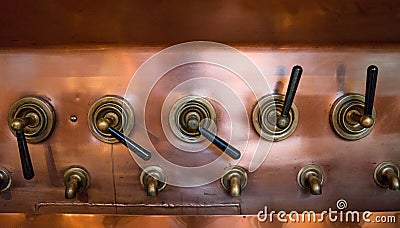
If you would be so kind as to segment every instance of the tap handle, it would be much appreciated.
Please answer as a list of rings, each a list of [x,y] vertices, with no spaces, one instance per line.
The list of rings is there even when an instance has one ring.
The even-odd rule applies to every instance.
[[[229,156],[234,159],[239,159],[241,155],[241,152],[237,149],[231,145],[226,142],[222,139],[214,134],[210,131],[200,125],[199,127],[198,125],[198,129],[202,136],[203,136],[208,140]]]
[[[33,166],[31,160],[29,151],[26,140],[25,135],[23,130],[17,130],[16,133],[21,163],[24,178],[27,180],[31,180],[35,176]]]
[[[21,163],[24,178],[27,180],[31,180],[35,176],[33,166],[31,160],[29,151],[25,135],[24,130],[26,126],[35,125],[37,120],[30,115],[31,114],[29,114],[22,118],[15,118],[11,123],[11,128],[15,131],[18,145]]]
[[[97,123],[98,128],[102,131],[110,134],[117,139],[117,140],[128,148],[141,158],[146,161],[150,159],[151,157],[151,153],[147,150],[129,138],[124,136],[125,135],[114,128],[111,125],[112,120],[111,120],[107,118],[100,118]]]
[[[286,128],[289,124],[289,115],[291,108],[300,80],[302,73],[303,70],[301,66],[295,65],[292,69],[290,78],[287,90],[285,97],[284,103],[281,114],[277,119],[277,126],[282,129]]]
[[[374,65],[370,65],[367,70],[367,79],[366,83],[365,100],[364,115],[370,117],[372,116],[374,100],[376,87],[378,72],[378,68]]]

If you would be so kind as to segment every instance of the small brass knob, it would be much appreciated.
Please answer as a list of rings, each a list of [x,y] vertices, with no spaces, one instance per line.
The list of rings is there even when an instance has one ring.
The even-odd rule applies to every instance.
[[[237,166],[232,166],[234,167],[227,167],[222,177],[221,178],[221,184],[224,189],[233,197],[237,197],[241,195],[242,190],[246,187],[248,179],[247,173],[245,169],[241,167]]]
[[[88,171],[81,167],[77,167],[73,166],[75,167],[71,167],[65,172],[64,176],[65,192],[65,198],[67,199],[71,199],[76,198],[77,193],[83,192],[87,190],[89,186],[90,177]]]
[[[65,193],[65,198],[67,199],[71,199],[75,198],[78,191],[80,187],[81,180],[80,176],[76,175],[72,175],[69,177],[69,181],[67,183]]]
[[[365,128],[369,128],[373,126],[374,124],[374,119],[372,117],[363,115],[360,119],[360,123],[362,127],[363,126]]]
[[[302,67],[297,65],[292,68],[291,74],[283,106],[281,114],[277,117],[277,122],[276,124],[278,128],[283,129],[287,128],[289,126],[290,122],[289,115],[292,105],[300,80],[303,71]]]
[[[105,133],[107,133],[107,131],[111,124],[110,125],[110,120],[106,118],[102,118],[98,119],[96,124],[98,129],[102,132]]]

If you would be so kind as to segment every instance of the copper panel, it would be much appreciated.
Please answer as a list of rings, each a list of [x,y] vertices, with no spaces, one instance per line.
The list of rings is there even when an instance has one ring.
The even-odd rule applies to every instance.
[[[398,77],[400,70],[400,49],[395,46],[391,48],[354,48],[326,49],[249,47],[236,46],[243,52],[259,67],[269,84],[282,93],[286,88],[290,68],[296,64],[301,64],[305,71],[295,100],[300,116],[298,128],[290,138],[273,144],[271,152],[261,167],[255,172],[249,174],[249,182],[241,197],[233,198],[226,194],[217,181],[204,186],[193,188],[168,187],[156,197],[147,197],[139,182],[140,169],[124,147],[119,144],[112,145],[99,142],[91,135],[87,125],[87,112],[92,102],[106,94],[124,95],[126,87],[133,74],[144,61],[164,47],[122,47],[107,46],[87,48],[59,48],[4,50],[0,52],[0,73],[2,77],[0,111],[0,122],[4,127],[0,132],[0,164],[13,173],[13,185],[10,191],[0,195],[0,212],[23,212],[36,213],[35,206],[54,202],[60,205],[65,202],[88,203],[88,205],[74,204],[68,206],[42,207],[42,212],[83,213],[182,214],[253,214],[267,206],[275,210],[310,210],[322,211],[335,206],[337,200],[342,198],[347,200],[350,209],[378,211],[398,210],[398,193],[376,187],[372,177],[375,165],[386,160],[400,164],[400,155],[398,151],[400,128],[398,116],[400,100]],[[49,97],[56,111],[57,124],[53,135],[45,142],[29,146],[37,177],[32,181],[23,181],[18,154],[16,140],[7,127],[7,114],[9,106],[17,99],[31,94]],[[334,100],[345,92],[364,92],[366,67],[370,64],[376,64],[380,70],[376,97],[377,123],[372,133],[362,140],[351,142],[338,138],[329,126],[329,109]],[[180,74],[171,71],[163,83],[168,83],[150,97],[151,102],[146,108],[156,121],[148,123],[149,130],[153,136],[153,144],[161,152],[178,163],[191,165],[205,163],[214,157],[216,152],[210,149],[192,156],[179,156],[179,152],[165,140],[159,123],[160,107],[173,82]],[[92,179],[88,192],[71,201],[64,200],[63,172],[71,165],[81,165],[89,171]],[[297,170],[309,163],[319,164],[326,173],[322,196],[311,196],[302,192],[296,182]],[[197,73],[211,71],[206,65],[190,67],[190,71],[184,68],[180,71],[195,78]],[[217,123],[224,128],[224,136],[229,137],[229,121],[221,116]],[[194,209],[190,207],[153,207],[150,211],[145,205],[194,205]],[[249,116],[256,99],[250,97],[245,105]],[[250,146],[254,146],[259,136],[250,128]],[[237,93],[246,96],[245,91],[237,84]],[[78,121],[74,123],[69,121],[70,115],[77,115]],[[245,157],[240,163],[245,167],[249,162],[249,157]],[[110,204],[114,206],[92,207],[91,204]],[[219,207],[223,204],[240,206]],[[130,207],[141,204],[145,208]],[[220,78],[230,77],[221,73]],[[206,209],[199,209],[200,205],[205,205]],[[132,137],[139,138],[133,133]]]

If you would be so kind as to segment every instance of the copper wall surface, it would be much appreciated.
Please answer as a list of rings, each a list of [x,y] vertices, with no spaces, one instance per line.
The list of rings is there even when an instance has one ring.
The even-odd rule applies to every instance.
[[[2,79],[0,90],[2,95],[0,107],[1,124],[5,127],[0,132],[0,165],[12,171],[13,183],[10,191],[0,194],[1,212],[45,213],[50,212],[73,213],[174,214],[254,214],[266,206],[275,210],[308,210],[322,211],[335,206],[338,199],[347,199],[349,209],[379,211],[398,210],[398,193],[380,188],[375,184],[372,176],[376,164],[386,160],[400,164],[400,155],[398,151],[400,127],[398,118],[400,85],[398,79],[400,55],[397,46],[390,49],[355,49],[351,48],[333,49],[311,49],[252,47],[240,46],[236,47],[251,59],[260,69],[271,86],[281,85],[278,92],[284,93],[291,67],[296,64],[303,66],[304,72],[295,101],[299,111],[299,124],[293,135],[287,139],[273,144],[270,154],[259,169],[249,175],[249,182],[241,197],[232,198],[224,192],[218,181],[196,188],[184,188],[169,186],[156,197],[148,197],[139,182],[140,169],[124,146],[117,144],[112,145],[100,142],[91,135],[87,123],[87,115],[90,105],[98,98],[109,93],[124,96],[126,88],[133,74],[144,61],[164,47],[119,47],[105,46],[87,48],[59,48],[3,50],[0,54],[0,68]],[[42,143],[29,145],[36,176],[31,182],[22,178],[16,140],[7,127],[7,115],[10,105],[16,100],[27,95],[38,95],[48,97],[56,110],[57,120],[56,128],[52,136]],[[366,68],[370,64],[376,64],[380,68],[375,106],[378,114],[376,125],[370,135],[358,141],[348,141],[338,138],[328,123],[330,105],[343,93],[352,92],[364,93]],[[180,164],[194,165],[208,162],[215,152],[211,147],[201,153],[180,155],[164,138],[159,121],[159,109],[168,91],[160,89],[154,102],[147,105],[148,115],[156,121],[149,123],[148,130],[160,139],[152,141],[158,151]],[[86,193],[73,200],[64,199],[63,173],[69,165],[81,165],[89,171],[92,177],[91,185]],[[325,171],[325,180],[322,196],[312,196],[302,191],[296,183],[296,174],[301,167],[310,163],[319,164]],[[207,72],[207,65],[172,72],[164,76],[172,84],[181,75],[196,75]],[[228,119],[218,118],[222,138],[230,138]],[[251,127],[249,146],[254,145],[259,137]],[[249,116],[256,101],[254,97],[245,104]],[[238,163],[247,168],[249,157],[245,157]],[[78,116],[78,122],[70,122],[70,115]],[[231,142],[238,146],[245,142]],[[132,137],[141,141],[133,132]],[[217,77],[231,77],[221,74]],[[143,107],[132,107],[137,110]]]

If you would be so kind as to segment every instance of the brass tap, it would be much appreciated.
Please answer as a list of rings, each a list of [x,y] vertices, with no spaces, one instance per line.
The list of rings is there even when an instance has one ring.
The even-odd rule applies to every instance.
[[[89,186],[89,182],[90,178],[89,174],[84,168],[80,167],[71,167],[65,172],[64,176],[65,192],[65,198],[68,199],[72,199],[76,198],[77,193],[83,192],[86,191]]]
[[[307,190],[313,195],[320,195],[322,194],[322,190],[323,176],[322,168],[316,165],[312,164],[305,166],[301,168],[299,172],[298,171],[297,180],[298,184],[302,189]]]
[[[397,165],[391,162],[381,162],[376,168],[374,174],[374,179],[377,185],[383,188],[388,188],[391,190],[396,191],[400,190],[399,175],[399,169]]]
[[[241,191],[246,187],[248,178],[247,173],[242,167],[236,166],[232,166],[234,167],[227,167],[221,179],[221,184],[224,189],[233,197],[237,197],[241,195]]]
[[[144,168],[140,176],[140,184],[141,182],[143,188],[147,191],[147,195],[150,196],[155,196],[166,187],[166,183],[167,179],[165,175],[163,170],[160,167],[156,166],[149,166],[149,167]]]

